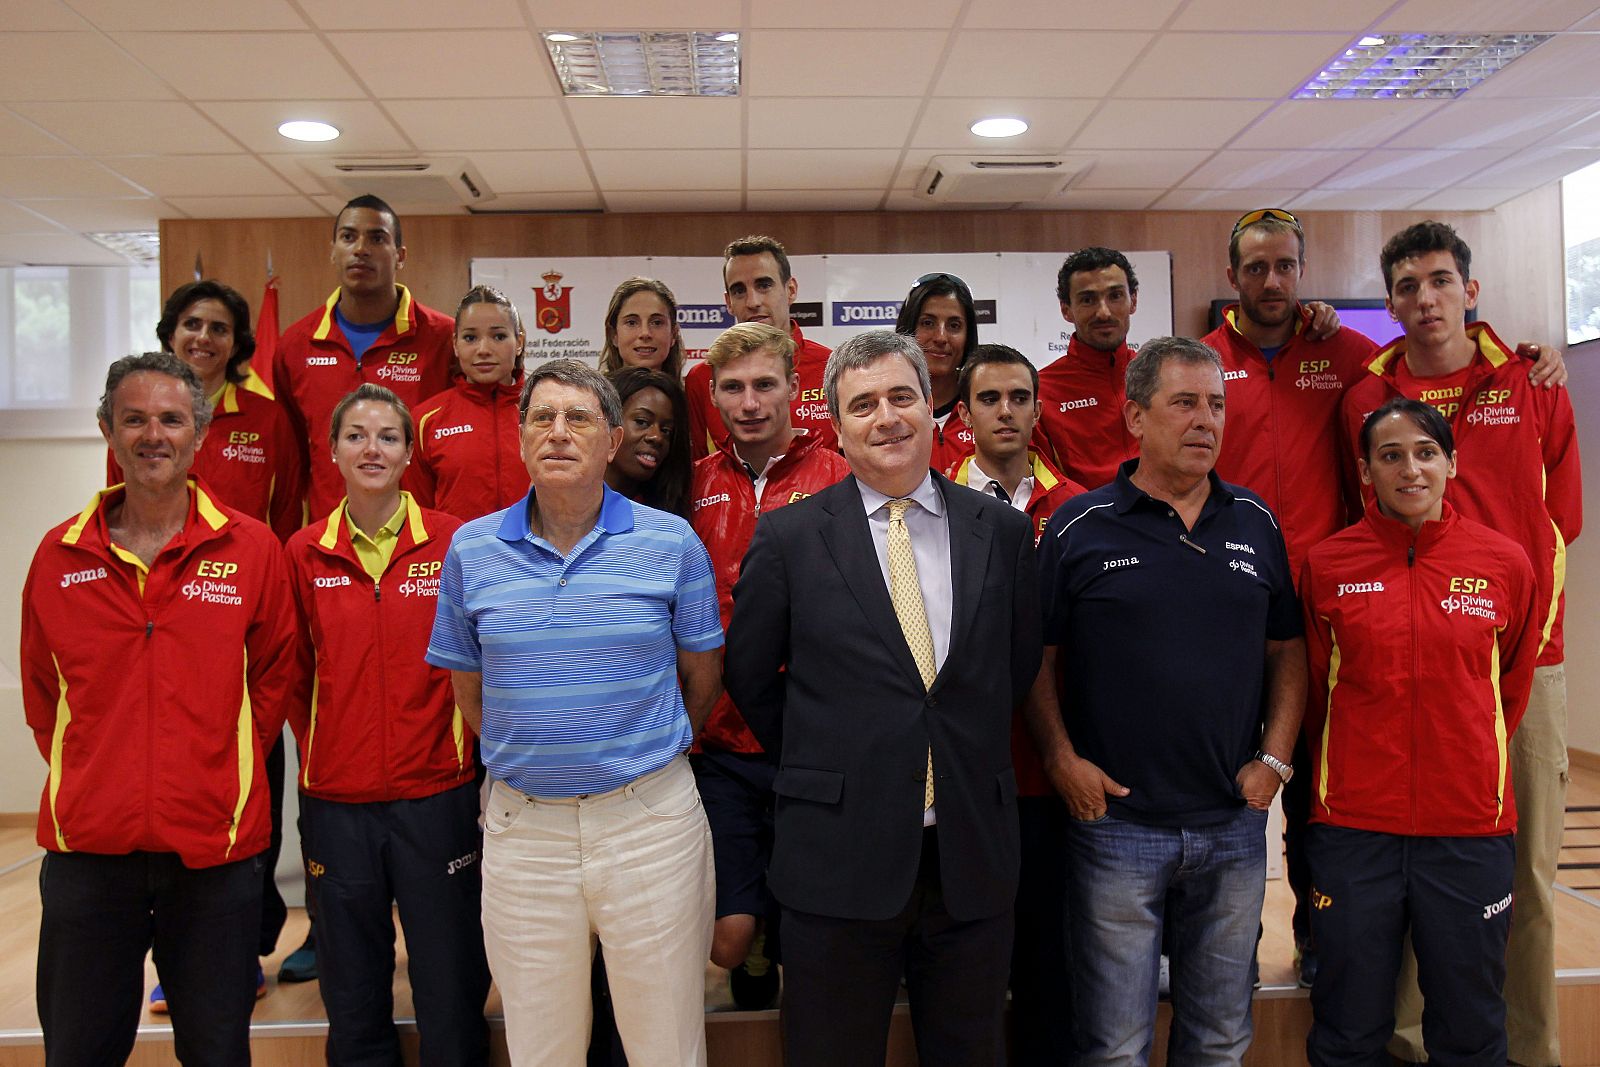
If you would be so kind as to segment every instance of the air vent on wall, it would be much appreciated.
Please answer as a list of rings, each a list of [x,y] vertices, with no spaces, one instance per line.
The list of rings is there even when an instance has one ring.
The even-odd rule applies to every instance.
[[[330,192],[347,199],[369,193],[379,196],[401,212],[421,212],[480,207],[496,197],[468,159],[455,158],[367,159],[316,158],[301,161],[307,170],[329,186]]]
[[[1059,194],[1090,166],[1092,159],[1056,157],[934,156],[923,173],[915,190],[917,197],[945,203],[998,204],[1041,201]]]

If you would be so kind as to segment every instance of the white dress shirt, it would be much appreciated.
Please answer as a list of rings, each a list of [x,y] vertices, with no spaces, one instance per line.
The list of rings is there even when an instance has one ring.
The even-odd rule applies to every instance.
[[[978,465],[976,455],[968,463],[968,487],[979,492],[999,498],[993,487],[999,483],[984,472]],[[1034,490],[1036,482],[1034,476],[1030,474],[1022,479],[1015,493],[1010,496],[1009,502],[1014,509],[1025,512]]]

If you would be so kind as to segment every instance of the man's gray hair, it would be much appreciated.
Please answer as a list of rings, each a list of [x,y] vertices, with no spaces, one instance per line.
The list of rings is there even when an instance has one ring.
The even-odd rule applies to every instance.
[[[885,356],[896,355],[903,357],[912,367],[916,373],[924,400],[931,400],[931,379],[924,353],[914,338],[889,330],[871,330],[852,336],[836,348],[827,361],[824,374],[824,389],[830,416],[837,421],[840,416],[838,382],[844,371],[867,368]]]
[[[212,405],[196,372],[173,353],[166,352],[148,352],[123,357],[112,363],[108,370],[105,389],[99,401],[96,414],[99,421],[112,428],[112,403],[115,392],[126,377],[133,373],[148,372],[163,374],[176,379],[187,387],[192,403],[193,422],[197,433],[203,433],[212,421]]]
[[[1149,409],[1159,386],[1161,369],[1169,362],[1197,365],[1208,364],[1216,368],[1220,379],[1224,374],[1222,363],[1216,351],[1202,341],[1181,337],[1159,337],[1146,342],[1127,366],[1125,377],[1125,396],[1143,409]]]
[[[527,370],[518,405],[519,421],[525,423],[532,393],[539,382],[549,380],[592,392],[595,396],[608,427],[614,429],[620,426],[622,421],[621,401],[615,388],[609,380],[597,370],[577,360],[563,358],[540,363]]]

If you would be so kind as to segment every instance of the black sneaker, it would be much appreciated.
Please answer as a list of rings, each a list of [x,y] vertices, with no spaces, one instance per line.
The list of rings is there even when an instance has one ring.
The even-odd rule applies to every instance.
[[[773,1007],[777,1000],[780,988],[780,977],[778,967],[764,954],[765,934],[757,934],[746,960],[729,972],[730,992],[735,1006],[741,1010],[752,1011],[763,1010]]]
[[[314,939],[309,935],[301,946],[285,958],[280,968],[278,979],[280,983],[292,983],[312,981],[318,978],[317,960]]]
[[[1318,969],[1318,958],[1315,948],[1297,942],[1294,956],[1294,960],[1298,983],[1300,987],[1308,989],[1313,987]]]

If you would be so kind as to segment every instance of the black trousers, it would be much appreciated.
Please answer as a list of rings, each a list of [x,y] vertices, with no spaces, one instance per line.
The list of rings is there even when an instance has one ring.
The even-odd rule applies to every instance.
[[[277,942],[287,919],[287,906],[276,886],[275,873],[281,851],[283,836],[283,802],[286,771],[284,741],[282,731],[266,757],[265,768],[269,791],[271,830],[268,849],[263,855],[263,879],[260,930],[258,949],[258,956],[269,956],[276,950]]]
[[[787,1067],[883,1067],[891,1017],[902,974],[907,986],[919,1063],[926,1067],[989,1067],[1005,1063],[1003,1017],[1013,927],[1013,911],[962,923],[946,911],[940,877],[936,828],[925,829],[917,879],[905,907],[895,917],[882,921],[833,918],[783,907],[785,992],[781,1011]]]
[[[476,785],[469,783],[422,799],[350,804],[300,795],[304,847],[316,909],[316,933],[321,995],[329,1018],[328,1064],[397,1067],[402,1061],[394,1024],[392,989],[395,959],[394,905],[398,907],[409,958],[408,970],[420,1039],[420,1061],[429,1065],[480,1065],[488,1063],[488,1032],[483,1010],[490,981],[481,932],[481,842]]]
[[[257,856],[203,869],[186,868],[175,854],[138,852],[121,856],[52,852],[43,857],[40,873],[41,917],[36,995],[49,1067],[102,1067],[125,1062],[132,1051],[142,1008],[145,954],[152,949],[170,1008],[177,1059],[187,1067],[236,1067],[249,1062],[249,1024],[254,1001],[263,860]]]
[[[1312,1067],[1388,1067],[1391,1061],[1384,1047],[1394,1028],[1394,996],[1404,934],[1409,930],[1417,959],[1419,983],[1424,998],[1423,1039],[1430,1063],[1443,1067],[1503,1067],[1507,1063],[1506,1010],[1502,993],[1514,871],[1513,837],[1409,837],[1316,824],[1309,828],[1307,851],[1313,875],[1312,926],[1321,964],[1311,993],[1314,1020],[1306,1045]]]
[[[1282,807],[1284,819],[1285,877],[1295,901],[1292,917],[1292,932],[1297,945],[1315,947],[1311,929],[1311,909],[1309,898],[1311,875],[1306,853],[1306,840],[1312,804],[1310,758],[1304,732],[1297,735],[1291,763],[1298,771],[1282,789]]]
[[[1073,1013],[1066,897],[1066,805],[1057,795],[1017,798],[1021,835],[1021,863],[1011,968],[1012,1063],[1018,1067],[1055,1067],[1065,1061],[1072,1048]]]

